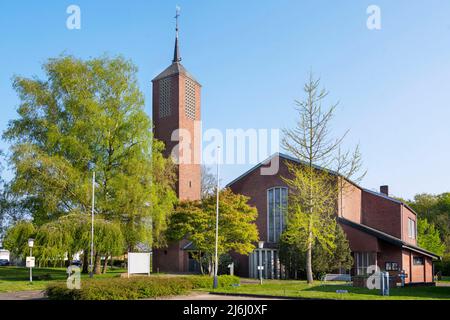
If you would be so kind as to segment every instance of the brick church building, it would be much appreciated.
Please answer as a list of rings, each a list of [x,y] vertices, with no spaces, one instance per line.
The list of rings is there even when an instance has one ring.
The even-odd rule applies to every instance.
[[[438,256],[417,246],[417,214],[404,203],[389,196],[387,186],[380,187],[380,193],[369,190],[345,179],[346,191],[340,198],[336,207],[336,218],[348,238],[355,266],[349,272],[353,275],[364,275],[370,265],[377,265],[382,271],[388,271],[394,276],[403,270],[407,274],[406,283],[433,283],[433,260],[439,259]],[[153,118],[155,138],[164,142],[166,146],[165,157],[171,155],[188,157],[190,161],[186,161],[177,165],[177,176],[176,191],[180,200],[200,200],[201,169],[199,163],[201,148],[201,139],[195,129],[196,124],[201,118],[200,97],[202,85],[182,66],[178,42],[178,21],[177,23],[173,63],[153,79]],[[289,177],[286,162],[302,163],[287,155],[277,153],[267,160],[279,161],[279,172],[274,175],[262,175],[260,170],[267,162],[260,163],[227,185],[232,191],[250,197],[249,204],[257,208],[258,214],[256,222],[261,240],[264,244],[263,248],[257,248],[249,256],[233,255],[236,263],[236,274],[245,277],[258,277],[257,267],[261,262],[264,266],[263,277],[268,278],[279,278],[283,276],[283,269],[278,258],[277,242],[284,227],[284,213],[280,208],[288,202],[289,190],[282,177]],[[163,272],[194,272],[198,270],[195,262],[190,255],[191,245],[187,239],[179,242],[170,244],[166,249],[155,250],[153,259],[154,269]],[[183,156],[178,144],[183,132],[188,133],[192,140],[182,142],[191,146],[192,153]]]

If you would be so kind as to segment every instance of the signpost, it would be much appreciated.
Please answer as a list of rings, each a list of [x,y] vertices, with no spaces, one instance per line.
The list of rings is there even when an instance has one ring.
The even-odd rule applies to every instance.
[[[256,268],[258,268],[260,276],[260,283],[262,286],[263,282],[262,271],[264,270],[264,266],[260,265]]]
[[[35,257],[29,256],[27,257],[26,258],[26,266],[27,268],[31,268],[35,267]]]
[[[35,265],[35,259],[32,255],[32,249],[34,245],[34,239],[30,238],[29,240],[28,238],[28,245],[30,249],[30,256],[28,257],[26,257],[26,268],[27,266],[30,270],[30,282],[32,282],[32,269]]]

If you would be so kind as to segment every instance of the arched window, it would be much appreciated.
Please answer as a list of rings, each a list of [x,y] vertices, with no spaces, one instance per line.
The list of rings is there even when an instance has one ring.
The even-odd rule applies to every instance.
[[[288,189],[285,187],[275,187],[267,190],[267,203],[268,237],[268,242],[278,242],[280,236],[283,231],[285,224],[285,217],[287,209],[287,199]]]

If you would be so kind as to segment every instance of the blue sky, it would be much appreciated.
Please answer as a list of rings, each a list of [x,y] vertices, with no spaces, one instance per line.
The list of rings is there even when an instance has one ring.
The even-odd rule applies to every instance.
[[[146,111],[151,114],[151,79],[171,63],[174,35],[174,10],[176,3],[182,7],[180,42],[184,66],[202,83],[202,115],[204,128],[281,128],[294,126],[293,100],[303,98],[302,87],[311,69],[330,92],[330,103],[340,100],[333,128],[337,136],[350,128],[346,145],[360,144],[367,173],[362,185],[373,190],[386,183],[394,195],[409,198],[420,192],[438,193],[449,191],[450,129],[450,58],[450,1],[440,1],[351,1],[223,0],[105,1],[23,1],[19,0],[0,3],[0,131],[5,130],[8,121],[16,116],[15,110],[19,101],[11,86],[11,77],[15,74],[26,76],[42,76],[41,65],[46,59],[65,53],[88,59],[106,53],[112,55],[121,54],[133,61],[139,68],[139,81],[146,98]],[[81,30],[67,30],[66,25],[66,9],[71,3],[81,7]],[[381,8],[381,30],[368,30],[366,9],[372,3]],[[250,165],[226,165],[222,170],[222,183],[228,182],[246,170]],[[0,150],[9,148],[4,142],[0,142]]]

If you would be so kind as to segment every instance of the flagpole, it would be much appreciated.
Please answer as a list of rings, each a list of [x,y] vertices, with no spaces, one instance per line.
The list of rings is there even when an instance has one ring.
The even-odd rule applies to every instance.
[[[90,266],[91,264],[90,271],[90,278],[94,277],[93,276],[94,270],[93,260],[94,244],[94,216],[95,196],[95,171],[93,172],[92,183],[92,199],[91,218],[91,239]]]
[[[217,149],[217,178],[216,199],[216,220],[215,241],[215,255],[214,272],[213,287],[214,289],[218,287],[218,238],[219,208],[219,160],[220,146],[218,146]]]

